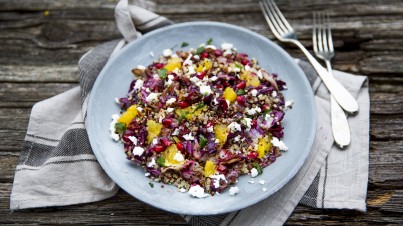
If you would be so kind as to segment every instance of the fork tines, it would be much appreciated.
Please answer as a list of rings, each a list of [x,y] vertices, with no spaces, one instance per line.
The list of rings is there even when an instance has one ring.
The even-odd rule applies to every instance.
[[[329,14],[327,13],[315,12],[313,15],[313,47],[315,52],[334,52],[334,50],[331,31]]]
[[[259,2],[260,7],[263,13],[265,18],[274,34],[277,36],[283,36],[294,32],[293,28],[291,26],[287,21],[273,0],[263,0]]]

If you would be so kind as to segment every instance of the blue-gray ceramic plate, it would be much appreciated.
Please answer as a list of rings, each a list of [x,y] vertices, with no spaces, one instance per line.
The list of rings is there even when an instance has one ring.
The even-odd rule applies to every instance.
[[[161,209],[179,214],[198,215],[218,214],[242,209],[258,202],[268,197],[284,186],[297,172],[304,162],[312,146],[316,127],[316,109],[312,92],[309,84],[303,72],[290,56],[277,45],[264,37],[247,29],[222,23],[208,22],[192,22],[173,25],[153,31],[130,43],[108,62],[100,74],[92,90],[88,105],[87,126],[90,142],[97,159],[107,174],[124,190],[139,200]],[[287,83],[288,90],[284,91],[286,100],[294,100],[293,110],[288,110],[284,120],[285,134],[284,141],[289,149],[270,166],[264,169],[264,173],[254,179],[257,181],[261,179],[266,181],[265,185],[247,183],[251,176],[245,175],[240,177],[237,185],[241,191],[236,195],[231,197],[227,190],[220,195],[201,199],[193,198],[187,193],[180,193],[176,187],[167,185],[163,188],[157,183],[151,188],[142,168],[127,160],[122,145],[115,142],[110,138],[109,129],[112,114],[119,113],[120,109],[114,101],[114,97],[125,97],[133,76],[130,70],[139,65],[148,65],[161,54],[163,50],[175,46],[179,46],[183,42],[188,42],[189,46],[185,48],[196,47],[210,38],[213,38],[214,44],[218,46],[225,42],[232,43],[238,50],[256,58],[261,66],[271,72],[278,73],[281,79]],[[151,52],[155,53],[154,57],[149,56]],[[267,189],[264,193],[262,187]]]

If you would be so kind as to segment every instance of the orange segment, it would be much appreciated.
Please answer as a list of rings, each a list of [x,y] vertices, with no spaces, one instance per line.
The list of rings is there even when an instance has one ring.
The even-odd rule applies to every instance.
[[[147,120],[147,129],[148,133],[147,140],[149,144],[153,139],[159,135],[163,126],[162,124],[158,123],[153,120]]]
[[[124,123],[127,127],[130,123],[138,114],[137,106],[135,105],[133,105],[129,107],[126,112],[123,113],[118,120],[118,122],[123,123]]]
[[[203,174],[204,174],[205,177],[210,177],[208,176],[214,175],[217,169],[217,165],[215,165],[211,160],[207,160],[205,165]]]
[[[234,102],[232,101],[236,100],[237,95],[235,91],[230,87],[227,87],[224,92],[223,95],[224,99],[229,100],[227,101]]]
[[[196,72],[200,72],[207,71],[212,68],[213,64],[212,63],[209,59],[204,59],[199,65],[196,70]]]
[[[170,58],[164,68],[168,70],[169,71],[173,71],[177,68],[180,69],[182,64],[182,60],[181,59],[177,57],[172,57],[174,58]]]
[[[240,79],[246,81],[246,85],[248,86],[252,86],[256,87],[260,85],[260,81],[257,75],[253,74],[249,71],[242,70],[240,77]]]
[[[226,142],[229,131],[229,130],[225,124],[215,124],[213,130],[214,128],[214,131],[216,139],[218,139],[219,143],[220,147],[221,146]]]
[[[271,139],[271,137],[267,135],[266,136],[262,138],[259,140],[257,150],[258,154],[258,158],[263,158],[261,157],[265,156],[272,146]]]

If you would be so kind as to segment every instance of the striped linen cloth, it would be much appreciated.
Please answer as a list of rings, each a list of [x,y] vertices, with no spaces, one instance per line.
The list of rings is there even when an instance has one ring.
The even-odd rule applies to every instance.
[[[143,33],[172,24],[169,20],[136,5],[129,5],[127,0],[121,0],[116,7],[115,14],[118,27],[125,39],[107,42],[86,53],[79,61],[80,86],[34,105],[32,110],[25,140],[17,166],[10,201],[10,208],[14,210],[39,207],[59,206],[98,201],[114,196],[119,188],[103,171],[92,152],[85,126],[87,100],[94,82],[111,55],[117,53],[126,43],[134,40]],[[351,145],[345,150],[340,150],[335,146],[331,132],[329,94],[309,63],[297,60],[307,77],[315,94],[318,113],[318,125],[315,140],[311,151],[303,167],[289,183],[279,191],[263,201],[245,209],[227,214],[211,216],[183,216],[191,225],[283,225],[299,202],[315,208],[329,208],[366,210],[365,203],[368,179],[369,129],[369,98],[367,77],[334,71],[336,77],[358,100],[361,113],[348,119],[351,129]],[[149,8],[154,5],[141,0],[140,6]]]

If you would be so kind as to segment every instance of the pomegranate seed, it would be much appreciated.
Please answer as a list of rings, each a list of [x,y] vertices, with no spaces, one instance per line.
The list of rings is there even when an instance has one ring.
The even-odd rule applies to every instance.
[[[212,127],[213,126],[213,122],[209,121],[206,126],[208,127],[206,128]]]
[[[156,66],[157,69],[162,69],[164,66],[164,64],[162,63],[157,63]]]
[[[223,84],[224,87],[227,87],[231,85],[226,81],[224,81]]]
[[[252,127],[256,127],[257,125],[257,121],[258,120],[254,119],[252,121]]]
[[[161,138],[160,142],[164,147],[168,147],[172,144],[171,141],[170,141],[166,138]]]
[[[171,118],[166,118],[162,120],[162,124],[167,127],[171,125],[173,121]]]
[[[243,59],[241,62],[242,65],[246,65],[249,64],[249,60],[247,59]]]
[[[222,51],[219,49],[218,49],[214,51],[215,56],[217,57],[222,56]]]
[[[200,53],[202,54],[200,55],[202,59],[207,58],[209,56],[207,52],[202,52],[204,53]]]
[[[189,104],[188,103],[184,101],[180,101],[179,103],[178,101],[178,106],[181,108],[185,108],[189,106]]]
[[[246,103],[246,99],[245,96],[237,96],[236,101],[237,99],[237,101],[240,105],[244,105]]]
[[[223,172],[228,168],[225,166],[220,164],[221,165],[218,165],[217,169],[219,172]]]
[[[254,159],[258,157],[258,153],[254,151],[253,151],[249,153],[248,154],[248,158],[253,159]]]
[[[122,137],[122,139],[126,142],[130,142],[130,139],[128,137],[130,136],[126,134],[125,133]]]
[[[264,111],[270,108],[269,107],[268,105],[263,105],[262,107],[262,111]]]
[[[179,143],[176,143],[177,148],[182,151],[183,150],[185,150],[185,148],[182,142],[177,142]]]
[[[155,150],[158,154],[159,153],[165,150],[165,147],[161,145],[157,145],[155,148]]]
[[[205,76],[207,74],[205,72],[201,72],[199,73],[198,73],[196,77],[202,80]]]
[[[218,89],[222,89],[224,87],[221,85],[217,85],[216,88]]]
[[[246,86],[246,82],[244,81],[242,81],[235,86],[239,89],[244,89]]]

